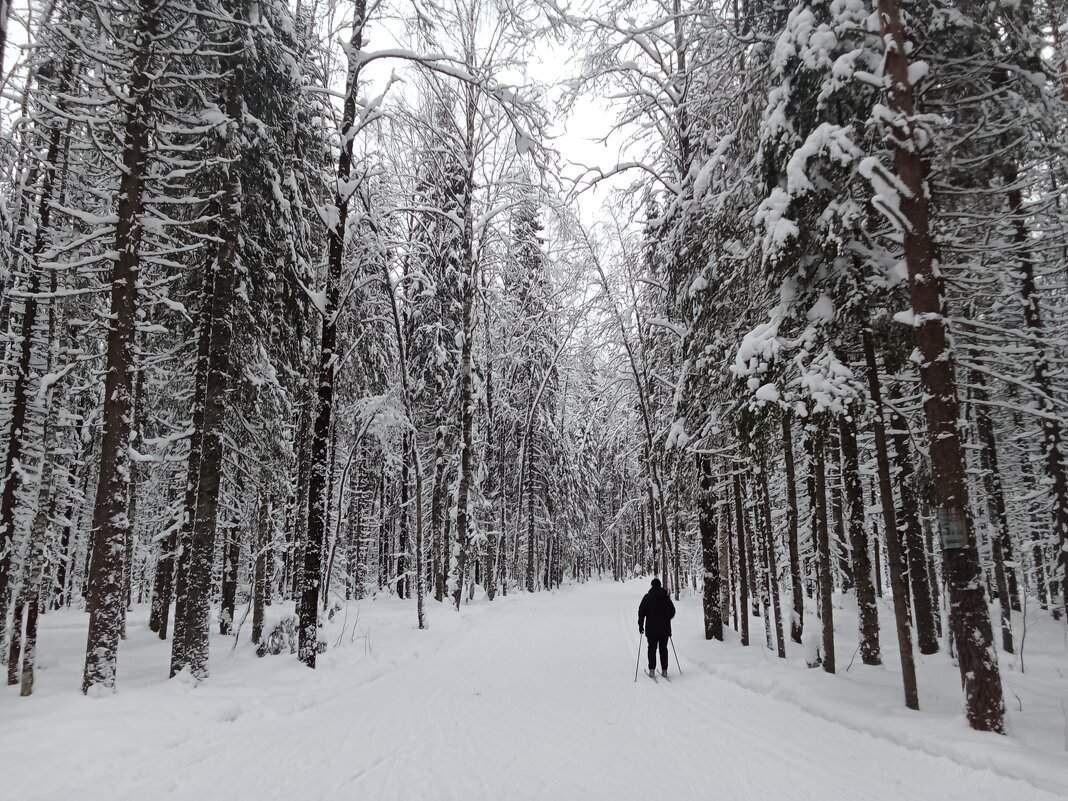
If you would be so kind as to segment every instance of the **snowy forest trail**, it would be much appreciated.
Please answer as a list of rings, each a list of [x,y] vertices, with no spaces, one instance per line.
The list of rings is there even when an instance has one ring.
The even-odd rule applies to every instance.
[[[718,678],[698,665],[715,659],[715,649],[735,646],[704,642],[697,598],[682,598],[674,632],[684,675],[672,664],[672,681],[632,680],[638,639],[636,611],[645,583],[594,584],[467,605],[461,613],[433,604],[430,631],[416,632],[411,604],[390,599],[362,603],[326,625],[331,647],[313,674],[289,656],[255,659],[246,645],[231,653],[222,637],[214,640],[212,680],[197,688],[161,677],[159,653],[167,648],[132,617],[122,665],[124,688],[114,696],[83,699],[77,692],[77,660],[70,657],[84,641],[84,615],[71,612],[47,614],[39,694],[29,704],[10,691],[0,696],[0,753],[5,757],[3,799],[196,799],[200,801],[311,801],[339,799],[628,799],[665,798],[674,801],[863,801],[878,799],[901,801],[1044,801],[1055,797],[1028,784],[864,734]]]

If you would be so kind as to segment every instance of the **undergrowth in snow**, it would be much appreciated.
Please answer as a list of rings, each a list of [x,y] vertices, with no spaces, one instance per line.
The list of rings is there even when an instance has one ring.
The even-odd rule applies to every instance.
[[[1046,801],[1066,793],[1066,628],[1030,609],[1024,658],[1000,656],[1009,710],[1008,737],[970,731],[962,714],[958,672],[944,653],[919,659],[921,712],[903,708],[892,627],[883,626],[883,667],[868,667],[851,658],[857,643],[851,598],[836,598],[839,676],[806,667],[819,622],[806,613],[805,645],[790,644],[785,662],[764,647],[762,622],[752,618],[752,646],[743,649],[730,629],[724,643],[704,641],[699,598],[685,591],[673,629],[682,675],[672,661],[670,681],[634,675],[638,637],[635,612],[647,583],[636,580],[565,587],[558,592],[473,601],[458,612],[432,603],[429,631],[417,631],[413,603],[382,597],[344,604],[325,617],[321,634],[327,648],[313,673],[287,652],[257,658],[246,619],[237,639],[213,635],[210,679],[197,685],[188,675],[166,680],[169,646],[146,629],[147,608],[134,609],[120,654],[119,692],[87,698],[78,693],[86,620],[82,611],[49,612],[43,619],[37,692],[25,700],[11,687],[0,692],[0,753],[4,754],[1,798],[47,801],[75,797],[89,801],[395,799],[670,799],[674,801],[877,800]],[[293,613],[291,606],[272,606],[267,632]]]

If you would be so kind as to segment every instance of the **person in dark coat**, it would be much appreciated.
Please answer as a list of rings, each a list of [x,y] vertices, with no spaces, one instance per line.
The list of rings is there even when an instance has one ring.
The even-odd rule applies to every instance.
[[[661,669],[661,674],[666,676],[668,664],[668,643],[671,636],[671,623],[676,611],[668,593],[662,586],[659,578],[652,578],[650,589],[641,601],[638,612],[638,622],[639,632],[646,635],[648,642],[648,672],[651,677],[655,675],[657,649],[659,650]]]

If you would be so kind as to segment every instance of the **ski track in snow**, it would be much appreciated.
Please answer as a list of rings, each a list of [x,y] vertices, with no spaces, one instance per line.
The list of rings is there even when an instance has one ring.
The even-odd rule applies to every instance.
[[[213,639],[212,679],[200,687],[164,679],[169,649],[146,630],[139,607],[130,617],[130,638],[120,649],[120,692],[108,698],[83,698],[77,692],[86,617],[79,612],[50,613],[43,618],[38,694],[26,701],[11,687],[0,696],[0,799],[54,801],[76,796],[84,801],[316,801],[419,798],[442,801],[670,798],[674,801],[1046,801],[1058,797],[1031,784],[872,736],[715,676],[698,665],[715,660],[714,650],[686,657],[689,650],[731,647],[699,640],[700,608],[696,599],[683,599],[674,626],[684,674],[680,676],[671,653],[671,681],[632,680],[638,640],[636,613],[644,583],[595,584],[465,606],[460,614],[430,601],[430,631],[414,630],[414,602],[362,601],[357,634],[369,634],[370,649],[359,636],[320,657],[320,668],[312,673],[287,655],[256,660],[246,642],[233,651],[230,638]],[[331,647],[341,631],[340,615],[325,631]],[[645,641],[640,642],[640,670],[645,669]]]

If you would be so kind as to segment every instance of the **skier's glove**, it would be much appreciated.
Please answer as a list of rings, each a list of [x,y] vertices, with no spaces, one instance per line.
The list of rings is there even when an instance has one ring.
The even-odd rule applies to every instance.
[[[640,623],[638,627],[639,629],[639,635],[644,634],[643,626]]]

